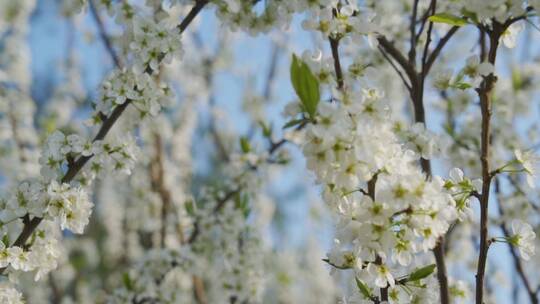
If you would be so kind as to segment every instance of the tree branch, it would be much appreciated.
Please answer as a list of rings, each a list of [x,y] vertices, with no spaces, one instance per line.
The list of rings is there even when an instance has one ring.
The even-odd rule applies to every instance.
[[[492,175],[490,173],[490,123],[492,112],[492,94],[497,77],[493,73],[485,77],[480,85],[476,90],[480,100],[481,113],[482,117],[481,122],[481,153],[480,158],[482,169],[482,192],[480,198],[480,246],[477,271],[476,276],[476,304],[483,304],[484,282],[486,264],[489,247],[491,242],[488,239],[488,211],[489,199]],[[488,62],[494,65],[496,60],[498,44],[500,36],[505,30],[499,22],[493,20],[493,30],[489,31],[490,47],[488,55]]]
[[[123,65],[114,48],[106,31],[102,20],[98,12],[96,6],[95,8],[94,0],[89,0],[89,5],[91,14],[98,28],[99,34],[102,41],[114,63],[117,68],[121,68]]]
[[[428,74],[433,64],[446,44],[458,30],[459,28],[458,26],[454,26],[440,39],[437,45],[430,55],[429,56],[426,62],[423,72],[426,76]]]
[[[339,54],[339,40],[340,39],[336,38],[329,37],[330,44],[333,58],[334,62],[334,67],[336,75],[337,84],[338,84],[337,88],[341,91],[343,91],[344,87],[344,80]]]
[[[416,57],[416,45],[417,47],[416,38],[416,24],[417,20],[418,6],[419,0],[414,0],[411,19],[410,24],[410,47],[408,55],[409,62],[411,65],[415,65]]]

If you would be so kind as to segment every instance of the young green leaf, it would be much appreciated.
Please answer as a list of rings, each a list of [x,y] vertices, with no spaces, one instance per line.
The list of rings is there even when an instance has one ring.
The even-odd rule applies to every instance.
[[[467,20],[458,16],[446,13],[438,13],[440,14],[436,14],[429,17],[429,21],[436,23],[443,23],[455,26],[462,26],[468,24]]]
[[[283,129],[285,129],[293,127],[302,123],[306,121],[306,119],[302,118],[303,119],[298,119],[292,120],[286,123],[283,127]]]
[[[469,89],[473,86],[471,84],[464,82],[458,82],[453,84],[452,83],[451,87],[461,90],[464,90]]]
[[[193,216],[195,215],[195,209],[194,202],[190,200],[188,201],[186,201],[184,205],[185,207],[185,209],[188,214],[188,215]]]
[[[373,297],[372,294],[371,289],[363,282],[357,278],[355,278],[357,286],[360,291],[365,298],[370,299]]]
[[[261,121],[259,123],[260,127],[261,125],[263,136],[268,138],[269,137],[272,135],[272,130],[271,126],[268,125]]]
[[[10,246],[10,242],[9,237],[7,234],[5,234],[2,239],[2,241],[4,244],[4,245],[6,248]]]
[[[133,283],[128,273],[126,272],[127,273],[123,273],[122,280],[125,287],[129,290],[133,290]]]
[[[251,150],[251,146],[247,138],[243,137],[241,137],[240,140],[240,145],[243,153],[249,153]]]
[[[436,267],[436,265],[435,264],[431,264],[429,265],[424,267],[418,268],[410,274],[407,281],[417,281],[419,280],[427,277],[433,273]]]
[[[304,109],[312,119],[315,115],[317,110],[317,106],[320,100],[320,94],[319,81],[310,70],[309,66],[295,55],[293,54],[290,72],[291,81],[294,89],[302,104]]]

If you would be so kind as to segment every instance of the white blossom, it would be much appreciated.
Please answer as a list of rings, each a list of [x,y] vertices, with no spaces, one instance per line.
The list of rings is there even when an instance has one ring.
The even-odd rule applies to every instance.
[[[528,261],[535,252],[535,246],[534,242],[536,235],[532,228],[529,224],[519,220],[513,220],[511,226],[513,235],[510,238],[509,242],[513,245],[517,247],[519,251],[522,258]]]

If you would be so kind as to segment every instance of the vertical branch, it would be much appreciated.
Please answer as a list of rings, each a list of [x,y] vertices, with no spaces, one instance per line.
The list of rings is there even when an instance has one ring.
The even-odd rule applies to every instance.
[[[277,69],[277,65],[280,53],[280,47],[278,44],[274,44],[272,51],[272,53],[269,68],[267,74],[266,80],[266,84],[263,93],[263,97],[266,102],[268,102],[272,96],[272,90]]]
[[[197,302],[197,303],[202,304],[207,304],[208,302],[205,291],[204,286],[204,282],[198,276],[194,275],[192,278],[192,283],[194,286],[194,295]]]
[[[344,87],[344,81],[342,69],[340,61],[339,52],[339,39],[337,38],[329,37],[332,55],[333,56],[335,73],[336,73],[337,87],[340,91],[343,91]]]
[[[417,72],[416,67],[405,59],[401,52],[394,47],[394,45],[383,36],[378,37],[381,50],[385,56],[391,56],[402,68],[409,79],[410,85],[408,88],[411,99],[413,105],[415,122],[426,124],[425,111],[423,102],[424,86],[425,79],[429,72],[430,68],[440,53],[449,40],[457,30],[457,27],[453,27],[438,43],[433,52],[428,55],[430,37],[427,38],[426,44],[423,55],[421,72]],[[433,251],[437,267],[437,277],[439,284],[441,304],[450,304],[449,295],[448,278],[446,269],[444,245],[444,237],[441,237]],[[420,163],[421,167],[427,178],[431,177],[431,165],[429,160],[421,158]],[[435,3],[433,3],[432,12],[435,12]],[[428,37],[432,31],[428,28]]]
[[[480,245],[476,278],[476,304],[483,304],[484,284],[485,270],[488,252],[491,242],[488,238],[488,210],[491,182],[492,176],[490,170],[490,139],[491,133],[490,123],[492,112],[492,94],[497,77],[492,73],[485,77],[479,86],[476,90],[480,100],[481,114],[481,153],[480,158],[482,170],[482,192],[480,196]],[[505,31],[500,23],[493,21],[493,29],[487,32],[490,42],[488,57],[488,63],[495,64],[500,35]]]
[[[165,185],[165,175],[163,155],[163,145],[161,136],[155,133],[154,137],[155,153],[155,157],[150,167],[151,175],[151,182],[154,193],[155,191],[160,196],[162,204],[160,218],[161,222],[160,233],[160,248],[166,248],[165,244],[167,229],[167,218],[172,201],[171,194]],[[181,234],[179,239],[183,240],[183,235]]]
[[[375,201],[376,181],[377,183],[378,174],[376,174],[368,181],[367,186],[367,195],[372,199],[373,203]],[[389,299],[388,288],[388,284],[385,288],[380,288],[380,297],[376,303],[380,303],[382,302],[386,303]],[[382,259],[378,254],[375,260],[375,264],[380,265],[382,264]]]
[[[408,55],[409,63],[413,65],[415,64],[416,56],[416,48],[417,44],[416,39],[417,38],[416,33],[416,23],[417,19],[418,7],[419,0],[414,0],[411,19],[410,24],[410,47]]]

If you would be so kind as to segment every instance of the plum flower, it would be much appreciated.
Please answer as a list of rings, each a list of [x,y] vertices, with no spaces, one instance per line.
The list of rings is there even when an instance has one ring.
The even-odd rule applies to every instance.
[[[513,235],[509,239],[510,243],[518,248],[521,256],[525,260],[529,260],[530,256],[534,255],[535,251],[534,240],[536,235],[532,228],[529,224],[524,222],[520,220],[513,220],[512,223],[512,231]]]
[[[373,263],[369,263],[367,267],[367,270],[369,274],[375,277],[375,285],[381,288],[384,288],[388,286],[388,285],[392,287],[395,285],[395,281],[393,276],[388,268],[384,265],[377,265]]]
[[[538,167],[540,164],[540,157],[536,155],[530,151],[523,151],[516,149],[514,152],[517,161],[523,168],[523,169],[527,174],[527,183],[531,188],[535,188],[535,178]]]
[[[482,62],[481,64],[479,56],[473,55],[468,58],[466,62],[466,66],[464,70],[465,74],[471,77],[482,76],[486,76],[494,72],[494,67],[491,63],[487,62]]]
[[[523,25],[520,23],[514,23],[506,29],[506,30],[501,36],[502,43],[506,46],[506,47],[511,49],[515,47],[517,42],[517,37],[523,28]]]
[[[22,298],[22,293],[21,293],[14,288],[9,284],[3,281],[0,285],[0,303],[22,304],[24,303],[23,299]]]

